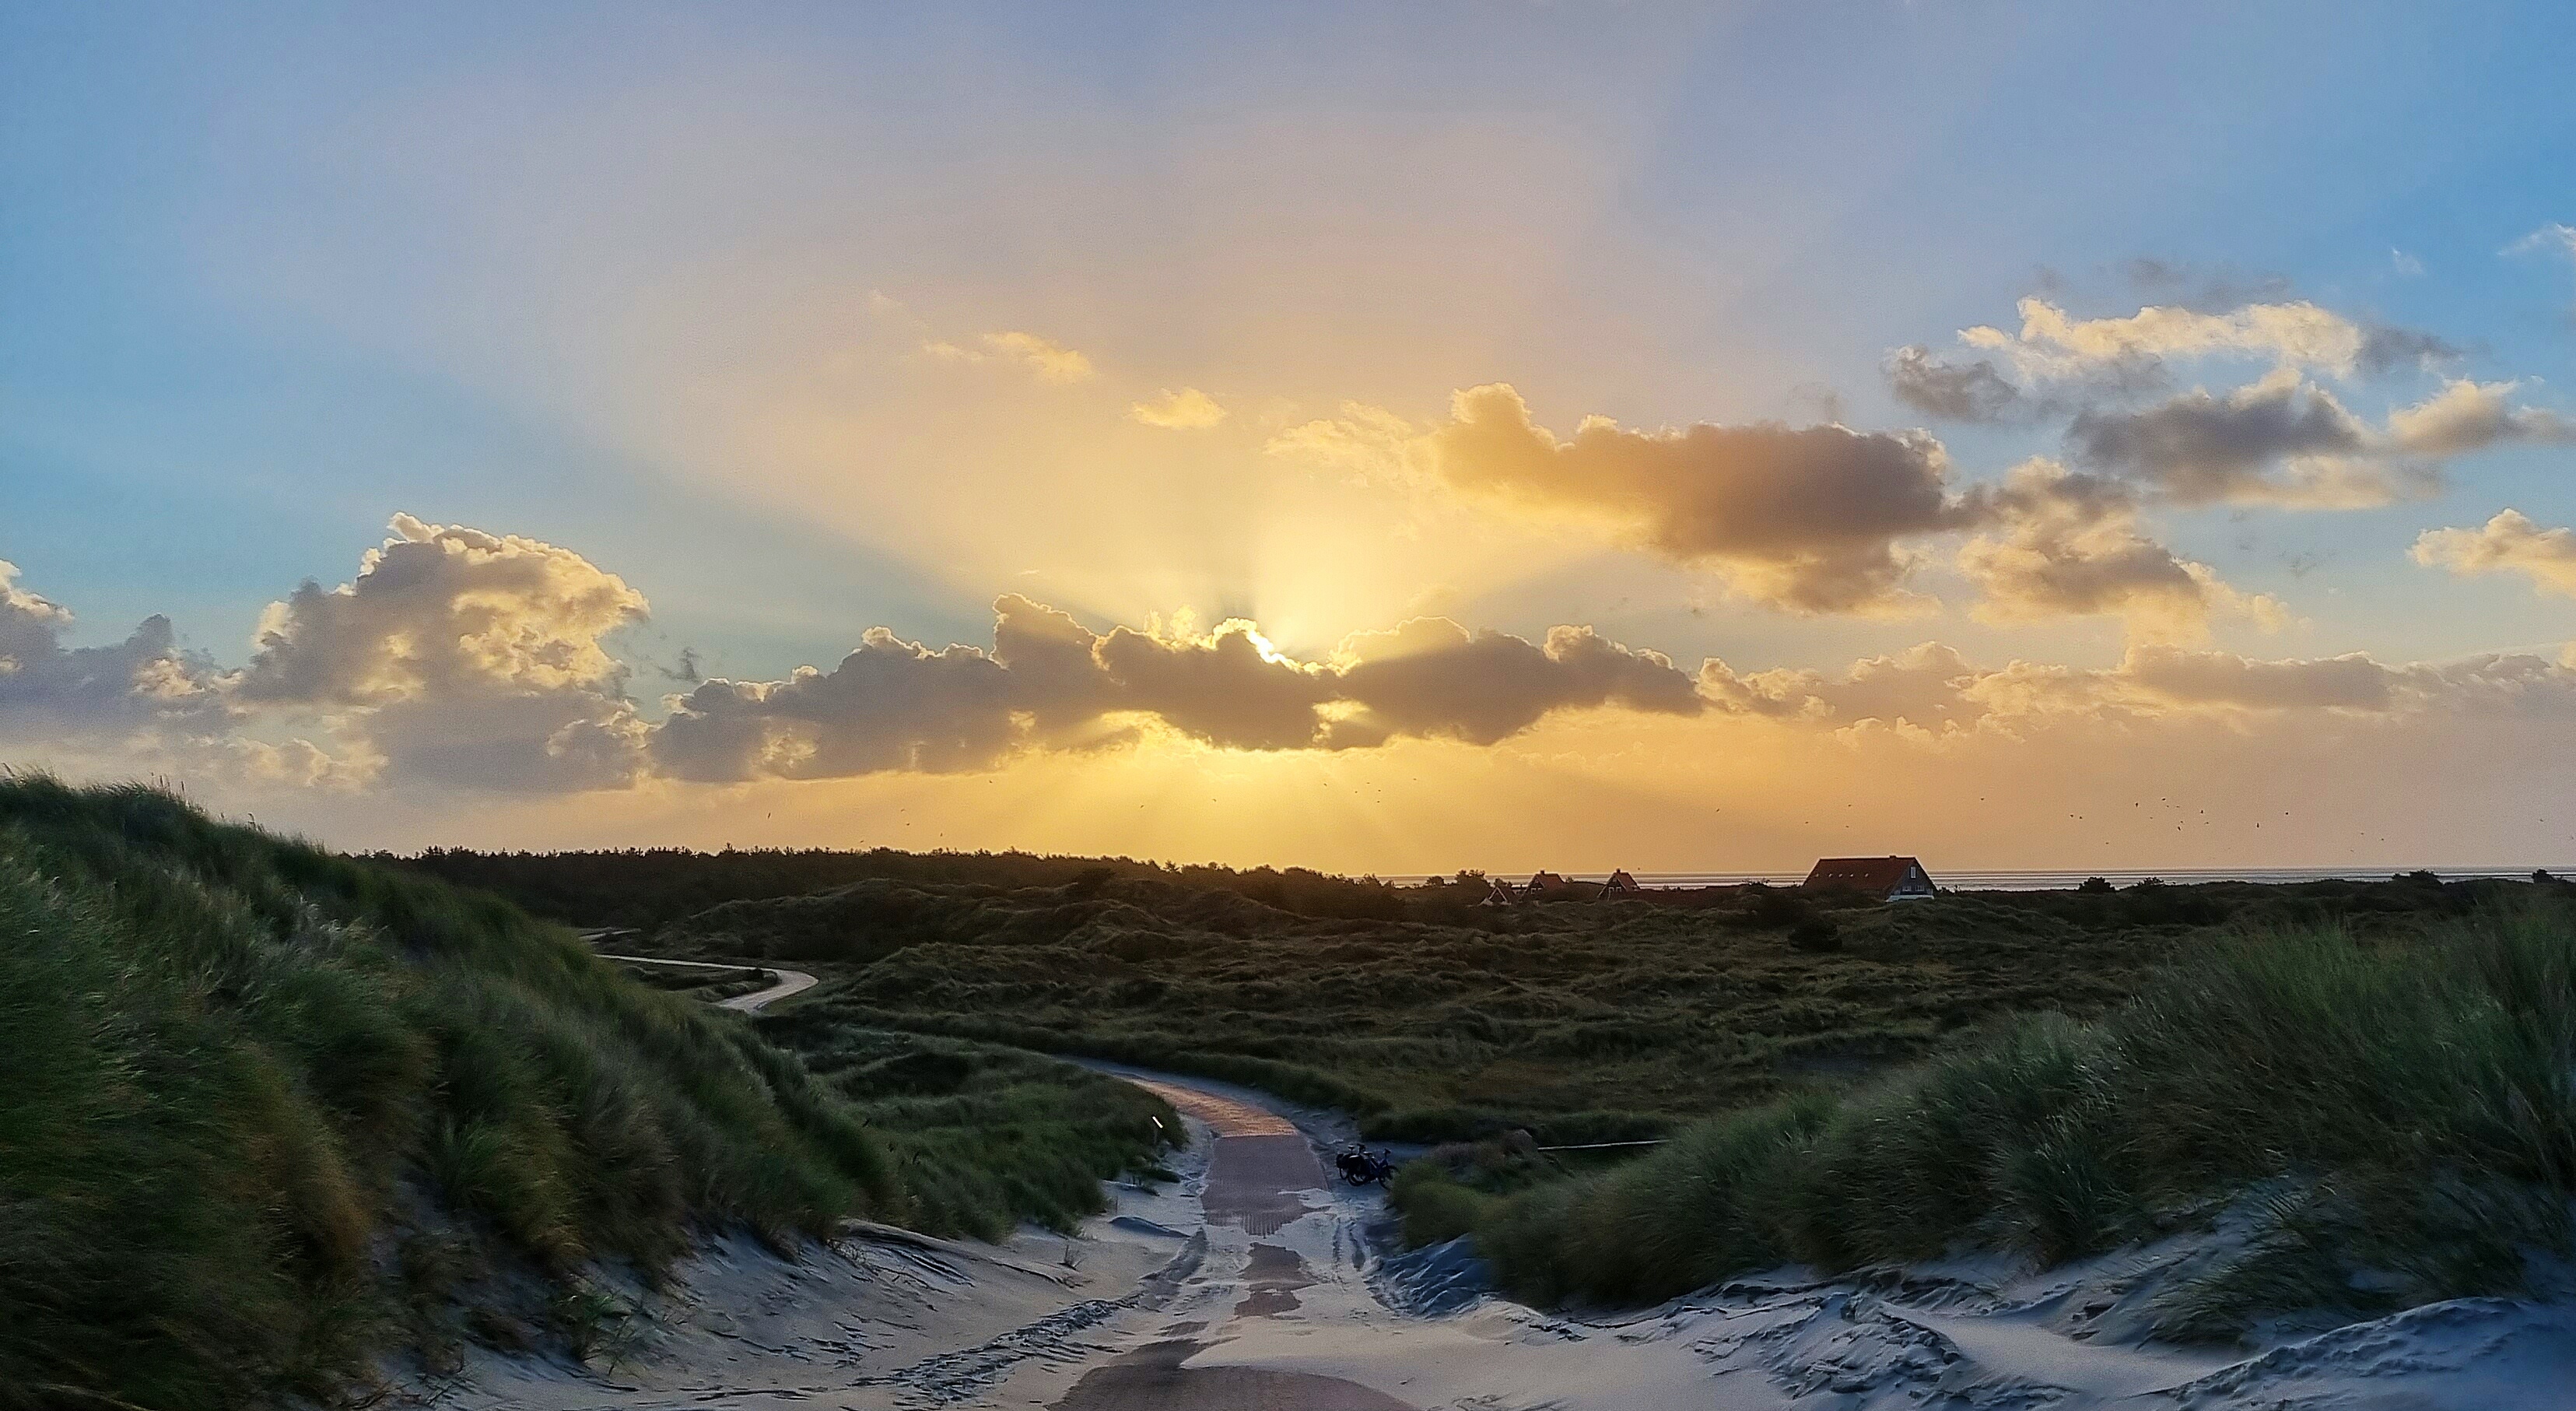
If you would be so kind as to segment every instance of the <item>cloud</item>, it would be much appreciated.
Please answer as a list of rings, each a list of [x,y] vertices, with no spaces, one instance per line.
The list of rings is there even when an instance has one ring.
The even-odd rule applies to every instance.
[[[1344,402],[1335,417],[1312,420],[1277,433],[1265,443],[1265,452],[1323,467],[1358,485],[1400,483],[1427,475],[1421,429],[1388,410],[1362,403]]]
[[[118,776],[146,773],[201,781],[300,788],[352,785],[367,771],[301,738],[265,736],[252,728],[230,701],[239,674],[223,672],[204,656],[179,649],[170,619],[156,613],[120,642],[94,647],[66,647],[61,637],[74,620],[70,611],[17,585],[16,566],[0,560],[0,742],[14,762]]]
[[[1919,432],[1860,432],[1836,425],[1793,428],[1773,423],[1636,432],[1596,416],[1581,423],[1568,441],[1534,424],[1524,399],[1509,385],[1493,384],[1456,393],[1450,421],[1431,432],[1422,445],[1431,474],[1455,490],[1513,507],[1525,515],[1602,523],[1663,557],[1716,570],[1742,596],[1792,612],[1898,611],[1917,602],[1900,588],[1911,562],[1898,541],[1955,527],[1961,520],[1946,485],[1947,460],[1939,441]]]
[[[1154,715],[1179,732],[1216,746],[1258,750],[1313,748],[1324,727],[1317,708],[1335,694],[1327,670],[1289,660],[1275,651],[1249,621],[1229,620],[1205,636],[1118,627],[1095,641],[1092,651],[1116,708]]]
[[[1965,692],[1980,674],[1956,648],[1928,641],[1898,654],[1862,659],[1833,675],[1809,670],[1779,669],[1741,677],[1716,657],[1704,662],[1697,676],[1700,693],[1720,708],[1739,713],[1796,719],[1831,728],[1868,721],[1905,722],[1920,727],[1944,729],[1972,725],[1982,713]]]
[[[1471,631],[1449,620],[1423,617],[1386,632],[1358,634],[1344,641],[1333,666],[1338,694],[1361,708],[1360,715],[1335,721],[1331,734],[1336,739],[1384,738],[1396,734],[1451,738],[1486,746],[1520,733],[1554,711],[1611,707],[1670,715],[1695,715],[1704,707],[1691,678],[1660,653],[1630,650],[1581,627],[1557,626],[1539,643],[1491,630]]]
[[[1212,428],[1224,420],[1229,413],[1211,397],[1195,388],[1185,387],[1177,390],[1164,389],[1153,399],[1132,404],[1129,413],[1130,419],[1151,427],[1174,430],[1194,430]]]
[[[2383,373],[2403,363],[2412,363],[2422,368],[2432,369],[2461,358],[2463,350],[2438,336],[2424,331],[2374,324],[2365,327],[2363,344],[2359,357],[2360,370],[2373,374]]]
[[[1375,409],[1346,408],[1343,418],[1309,423],[1272,439],[1272,452],[1302,456],[1364,478],[1403,478],[1476,497],[1531,518],[1585,523],[1677,563],[1715,571],[1737,595],[1790,611],[1884,613],[1927,603],[1904,586],[1926,540],[1954,532],[1982,531],[1961,548],[1961,567],[1987,597],[1980,610],[1997,621],[2113,612],[2139,634],[2195,636],[2215,609],[2271,614],[2278,605],[2236,594],[2204,566],[2182,562],[2141,531],[2135,489],[2122,481],[2043,464],[2017,472],[2005,485],[1949,490],[1946,452],[1924,433],[1869,433],[1834,425],[1795,429],[1775,424],[1639,432],[1591,417],[1566,441],[1537,425],[1515,389],[1497,383],[1454,394],[1451,420],[1425,431]],[[1955,396],[1961,410],[1982,414],[1978,400],[2002,383],[1990,366],[1946,389],[1925,378],[1926,397]],[[1901,349],[1898,376],[1915,378],[1929,363]]]
[[[1262,751],[1366,749],[1409,736],[1495,744],[1558,712],[1605,708],[1688,715],[1704,709],[1690,675],[1659,654],[1628,649],[1581,627],[1558,626],[1537,642],[1430,618],[1351,637],[1324,661],[1295,661],[1239,619],[1200,633],[1184,622],[1090,631],[1066,613],[1013,594],[996,600],[993,646],[931,648],[876,626],[830,671],[806,667],[779,681],[696,680],[658,725],[643,720],[628,692],[630,673],[603,640],[648,611],[643,595],[568,548],[397,514],[391,539],[365,554],[354,579],[331,589],[309,581],[265,613],[248,666],[228,672],[176,650],[168,620],[155,617],[115,647],[65,647],[69,611],[16,585],[16,569],[0,564],[0,738],[61,746],[85,740],[122,759],[280,782],[556,793],[626,786],[650,774],[708,782],[991,770],[1023,752],[1094,750],[1158,730],[1222,748]],[[270,738],[286,725],[317,727],[335,747]]]
[[[2551,248],[2561,249],[2576,258],[2576,227],[2561,223],[2552,223],[2538,228],[2507,247],[2507,253],[2522,253]]]
[[[2285,368],[2219,398],[2200,388],[2139,410],[2090,408],[2074,417],[2067,436],[2077,458],[2093,468],[2141,482],[2180,504],[2243,503],[2315,508],[2360,508],[2433,492],[2440,480],[2433,467],[2382,454],[2389,448],[2328,392]]]
[[[2292,287],[2288,277],[2275,273],[2242,279],[2226,265],[2209,271],[2189,263],[2142,256],[2125,261],[2120,270],[2134,288],[2161,300],[2179,303],[2191,309],[2207,313],[2250,303],[2266,303],[2286,300]]]
[[[2505,509],[2478,528],[2444,528],[2423,532],[2412,547],[2412,559],[2423,566],[2444,568],[2461,575],[2504,572],[2523,573],[2541,591],[2576,597],[2576,530],[2564,527],[2544,529],[2516,510]]]
[[[672,702],[672,714],[651,736],[651,757],[664,773],[695,781],[736,781],[759,777],[826,778],[885,772],[943,773],[992,767],[1016,747],[1021,731],[1013,718],[1008,671],[986,654],[963,646],[934,652],[880,627],[863,634],[861,644],[828,673],[808,667],[779,682],[708,680]]]
[[[1714,657],[1690,674],[1659,654],[1613,643],[1584,628],[1556,627],[1541,643],[1432,618],[1349,638],[1326,661],[1298,662],[1278,654],[1246,623],[1226,623],[1209,634],[1123,629],[1096,635],[1054,609],[1008,597],[998,602],[994,652],[955,646],[934,653],[878,628],[841,668],[776,683],[711,683],[682,702],[655,748],[672,774],[711,780],[998,768],[1020,754],[1126,742],[1140,721],[1212,744],[1263,751],[1373,748],[1407,736],[1489,746],[1514,738],[1559,712],[1611,710],[1678,718],[1715,714],[1763,718],[1832,732],[1897,725],[1930,741],[1966,733],[2018,735],[2048,729],[2150,730],[2183,719],[2252,725],[2302,716],[2424,721],[2463,713],[2576,720],[2576,661],[2496,654],[2437,664],[2386,664],[2362,654],[2276,661],[2153,641],[2136,643],[2115,667],[2092,669],[2023,662],[1979,668],[1953,647],[1931,642],[1830,673],[1788,668],[1742,675]],[[727,748],[682,757],[720,728]]]
[[[356,579],[329,590],[310,580],[262,614],[253,655],[230,693],[240,707],[305,712],[381,756],[395,778],[498,788],[554,789],[623,784],[639,764],[643,728],[626,696],[627,671],[600,639],[647,614],[643,596],[574,552],[534,539],[431,524],[400,513],[391,520],[392,537],[363,556]]]
[[[1839,673],[1781,670],[1740,675],[1715,658],[1701,668],[1701,691],[1715,706],[1733,713],[1773,717],[1838,731],[1897,726],[1928,742],[1971,735],[2025,737],[2043,730],[2114,730],[2125,735],[2203,719],[2249,729],[2304,719],[2440,722],[2459,717],[2576,720],[2576,660],[2521,654],[2479,655],[2444,663],[2385,664],[2359,652],[2331,658],[2268,660],[2152,642],[2133,646],[2116,667],[2095,669],[2017,662],[1994,668],[1977,668],[1952,648],[1928,642],[1898,655],[1866,659]]]
[[[115,646],[67,647],[68,613],[0,568],[0,733],[21,760],[63,759],[111,773],[152,767],[281,787],[529,793],[621,788],[651,777],[714,783],[994,771],[1028,755],[1090,752],[1166,735],[1248,752],[1365,750],[1412,738],[1491,748],[1566,715],[1739,716],[1831,732],[1891,728],[1929,742],[1964,733],[2015,735],[2060,727],[2145,731],[2177,718],[2234,724],[2311,715],[2392,720],[2462,715],[2576,721],[2576,659],[2505,654],[2440,664],[2387,665],[2362,656],[2272,662],[2178,645],[2210,613],[2256,606],[2136,533],[2129,487],[2041,462],[2022,467],[2003,484],[1945,500],[1945,513],[1986,528],[1964,560],[1990,613],[2119,613],[2137,640],[2117,667],[2090,669],[2021,662],[1986,669],[1933,642],[1831,673],[1782,669],[1742,675],[1713,657],[1694,670],[1569,624],[1532,639],[1429,617],[1350,636],[1319,659],[1295,659],[1239,619],[1200,632],[1185,621],[1093,631],[1062,611],[1013,594],[996,600],[992,645],[931,647],[876,626],[836,665],[765,681],[706,679],[674,698],[658,725],[640,715],[606,638],[647,611],[642,595],[575,552],[540,541],[399,517],[350,582],[328,589],[309,582],[268,611],[247,666],[230,672],[176,648],[168,622],[155,618]],[[2507,566],[2559,585],[2576,584],[2576,537],[2505,513],[2482,530],[2428,534],[2417,557],[2466,572]],[[290,732],[311,723],[327,747]]]
[[[2224,652],[2194,652],[2147,646],[2131,652],[2117,674],[2117,681],[2147,696],[2180,706],[2219,707],[2251,711],[2332,710],[2383,712],[2390,709],[2400,676],[2361,653],[2316,660],[2260,661]]]
[[[1658,654],[1628,650],[1579,627],[1556,627],[1542,644],[1432,618],[1352,637],[1326,662],[1298,662],[1277,651],[1250,622],[1229,621],[1202,635],[1183,628],[1088,630],[1059,610],[1013,595],[997,599],[994,649],[953,646],[935,652],[877,627],[830,673],[808,669],[778,683],[711,681],[680,698],[652,744],[656,762],[678,777],[706,780],[839,777],[888,771],[943,772],[989,769],[1026,750],[1087,748],[1129,740],[1146,723],[1213,746],[1258,751],[1370,748],[1407,735],[1496,744],[1557,711],[1608,707],[1691,715],[1704,708],[1690,677]]]
[[[1975,613],[1988,621],[2013,622],[2076,615],[2117,614],[2136,638],[2200,638],[2214,612],[2240,612],[2272,624],[2287,615],[2274,599],[2238,593],[2205,564],[2187,561],[2139,531],[2135,498],[2119,483],[2069,472],[2052,462],[2035,461],[2016,468],[1997,495],[2001,532],[1970,538],[1958,551],[1958,567],[1981,594]]]
[[[2417,405],[2391,412],[2388,431],[2396,445],[2407,451],[2428,456],[2450,456],[2476,451],[2500,443],[2576,444],[2576,419],[2547,409],[2511,406],[2508,398],[2520,384],[2510,381],[2483,384],[2463,379],[2448,382],[2441,392]]]
[[[2066,416],[2068,455],[2091,470],[2125,479],[2181,506],[2227,503],[2315,509],[2368,507],[2432,493],[2441,485],[2439,460],[2503,443],[2576,441],[2576,421],[2551,411],[2509,404],[2518,383],[2450,380],[2434,398],[2391,412],[2386,429],[2373,428],[2307,375],[2313,371],[2344,377],[2412,362],[2430,368],[2456,358],[2460,350],[2432,334],[2350,320],[2305,302],[2244,305],[2221,314],[2153,305],[2130,317],[2078,320],[2044,299],[2025,298],[2018,335],[1985,326],[1962,331],[1961,340],[1989,356],[1945,360],[1918,344],[1893,350],[1885,369],[1895,396],[1928,416],[1974,423],[2030,422]],[[2162,385],[2165,360],[2215,354],[2266,356],[2276,365],[2259,379],[2219,395],[2200,387],[2141,405],[2140,395]],[[2170,283],[2183,277],[2149,260],[2141,266]],[[2035,392],[2032,385],[2072,381],[2073,388]]]
[[[1940,359],[1920,344],[1898,348],[1890,354],[1884,370],[1896,398],[1930,417],[1970,423],[2000,423],[2026,419],[2037,414],[2037,406],[1987,358],[1961,362]]]
[[[2066,436],[2076,458],[2097,470],[2135,480],[2182,504],[2232,503],[2311,508],[2369,507],[2432,494],[2441,487],[2439,460],[2509,443],[2576,444],[2576,420],[2551,410],[2511,404],[2516,382],[2451,381],[2426,401],[2391,412],[2385,430],[2374,428],[2347,410],[2332,394],[2285,368],[2221,397],[2199,388],[2140,409],[2094,408],[2076,414]]]
[[[72,612],[17,585],[17,566],[0,560],[0,724],[51,733],[104,736],[147,728],[219,728],[225,717],[221,693],[224,681],[210,663],[179,651],[170,619],[157,614],[144,620],[123,642],[97,647],[65,647],[62,638],[73,622]]]
[[[2549,250],[2556,250],[2576,259],[2576,227],[2561,223],[2552,223],[2535,230],[2507,247],[2505,253],[2518,254]]]
[[[1017,365],[1046,381],[1064,383],[1083,381],[1095,375],[1094,365],[1085,354],[1035,334],[1022,331],[985,332],[971,345],[941,340],[924,341],[923,350],[941,359],[972,364],[1003,363]]]
[[[2370,334],[2358,324],[2306,301],[2248,304],[2224,313],[2203,313],[2188,308],[2148,306],[2127,317],[2072,319],[2062,307],[2028,296],[2016,304],[2023,321],[2017,333],[1983,325],[1961,331],[1961,341],[1974,349],[2001,354],[2027,379],[2071,379],[2138,364],[2217,355],[2257,356],[2271,359],[2277,367],[2317,370],[2348,377],[2361,365]]]
[[[2340,378],[2383,373],[2406,362],[2432,368],[2460,357],[2459,348],[2431,333],[2355,320],[2303,300],[2286,300],[2286,283],[2270,279],[2249,287],[2223,275],[2212,279],[2195,301],[2141,307],[2134,315],[2081,320],[2047,298],[2027,296],[2016,303],[2022,321],[2017,331],[1984,325],[1963,329],[1957,338],[1977,356],[1947,359],[1918,344],[1891,349],[1884,370],[1896,398],[1931,417],[1970,423],[2028,423],[2070,416],[2108,417],[2171,385],[2169,364],[2214,357],[2267,359],[2273,371],[2256,386],[2271,387],[2281,378],[2315,373]],[[2196,277],[2186,268],[2143,257],[2125,266],[2131,280],[2142,288],[2178,293]]]

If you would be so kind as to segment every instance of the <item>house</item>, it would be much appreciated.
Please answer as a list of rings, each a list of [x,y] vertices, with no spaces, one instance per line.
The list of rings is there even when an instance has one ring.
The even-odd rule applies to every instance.
[[[1616,871],[1605,881],[1573,880],[1555,872],[1543,870],[1534,874],[1526,884],[1517,886],[1507,881],[1492,881],[1489,895],[1482,904],[1501,905],[1546,901],[1595,901],[1646,897],[1645,889],[1626,871]]]
[[[1832,889],[1850,890],[1889,902],[1932,898],[1935,894],[1934,883],[1918,860],[1912,857],[1891,855],[1886,857],[1828,858],[1819,860],[1803,884],[1803,889],[1812,891]]]

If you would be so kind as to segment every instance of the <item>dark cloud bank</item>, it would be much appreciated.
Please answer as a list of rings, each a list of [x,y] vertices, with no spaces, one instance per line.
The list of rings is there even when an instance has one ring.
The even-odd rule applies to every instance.
[[[247,664],[230,670],[182,649],[159,617],[113,646],[67,646],[68,612],[0,573],[0,745],[13,760],[71,761],[108,772],[158,768],[267,785],[556,792],[627,786],[649,775],[712,783],[994,769],[1025,753],[1108,749],[1157,733],[1242,750],[1349,751],[1415,738],[1494,746],[1561,712],[1607,711],[1668,718],[1728,716],[1830,730],[1875,721],[1939,732],[2129,729],[2179,714],[2255,721],[2329,715],[2432,721],[2495,715],[2576,720],[2576,672],[2565,659],[2503,654],[2437,665],[2385,665],[2360,655],[2296,662],[2142,645],[2115,667],[1977,666],[1934,643],[1837,672],[1740,672],[1713,658],[1693,669],[1569,625],[1532,640],[1430,617],[1347,639],[1324,660],[1291,660],[1239,622],[1202,634],[1089,629],[1064,612],[1014,595],[997,600],[991,646],[928,647],[874,627],[838,665],[773,681],[702,680],[649,720],[604,639],[646,613],[643,596],[570,549],[403,517],[348,584],[306,584],[267,611]],[[2026,557],[1994,571],[2031,577],[2017,591],[2083,602],[2106,590],[2090,575],[2048,555],[2050,522],[2119,539],[2119,491],[2080,475],[2039,471],[1997,488],[1977,511],[2022,526],[1992,543]],[[2174,578],[2150,549],[2095,544],[2094,559],[2130,554],[2137,578]],[[1958,515],[1957,497],[1915,500],[1911,515]]]

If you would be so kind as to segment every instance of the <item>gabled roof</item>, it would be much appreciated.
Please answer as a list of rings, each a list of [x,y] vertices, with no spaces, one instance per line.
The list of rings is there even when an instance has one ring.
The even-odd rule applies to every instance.
[[[1819,860],[1803,885],[1812,888],[1841,887],[1881,896],[1894,892],[1922,866],[1915,858],[1891,855],[1886,857],[1830,858]]]

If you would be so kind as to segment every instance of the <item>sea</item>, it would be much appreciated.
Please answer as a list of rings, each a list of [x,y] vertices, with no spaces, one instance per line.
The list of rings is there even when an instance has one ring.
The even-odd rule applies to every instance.
[[[2097,875],[2121,887],[2152,879],[2178,885],[2209,882],[2291,883],[2334,880],[2381,881],[2401,873],[2429,870],[2445,881],[2497,878],[2529,879],[2536,870],[2545,870],[2556,876],[2576,878],[2576,863],[2508,867],[2434,867],[2427,869],[2405,866],[2305,868],[2191,868],[2135,870],[1932,870],[1935,882],[1945,889],[2020,891],[2069,890]],[[1797,885],[1808,875],[1803,870],[1794,872],[1631,873],[1638,883],[1645,888],[1689,888],[1762,882],[1774,885]],[[1403,886],[1429,880],[1429,874],[1390,875],[1386,880]],[[1605,881],[1608,872],[1563,872],[1569,880]],[[1518,881],[1530,874],[1517,871],[1491,874]]]

